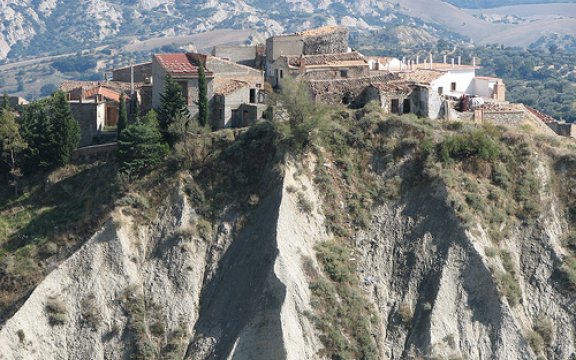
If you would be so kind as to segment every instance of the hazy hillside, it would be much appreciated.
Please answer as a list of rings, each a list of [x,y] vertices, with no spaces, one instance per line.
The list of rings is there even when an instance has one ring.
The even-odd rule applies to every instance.
[[[514,5],[529,4],[539,4],[562,3],[574,3],[574,0],[443,0],[454,5],[462,8],[479,9],[484,9],[491,8]]]
[[[103,46],[114,48],[136,41],[154,38],[195,33],[224,28],[249,29],[265,34],[288,32],[321,25],[337,23],[347,25],[354,31],[388,29],[400,26],[423,29],[435,37],[452,38],[459,36],[479,42],[501,42],[506,44],[527,46],[549,32],[573,33],[576,26],[576,20],[572,18],[557,21],[542,19],[525,24],[521,23],[498,23],[476,16],[440,0],[409,0],[387,1],[362,0],[358,1],[310,0],[296,2],[285,0],[274,2],[255,0],[232,0],[199,2],[156,0],[60,0],[7,0],[0,3],[0,59],[63,53]]]

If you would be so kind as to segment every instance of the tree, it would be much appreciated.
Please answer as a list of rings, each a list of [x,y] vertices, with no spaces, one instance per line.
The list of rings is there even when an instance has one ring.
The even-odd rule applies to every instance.
[[[16,121],[16,117],[14,113],[6,109],[0,109],[0,137],[1,153],[2,159],[9,165],[9,173],[11,177],[11,183],[15,189],[15,195],[18,195],[18,179],[22,176],[22,172],[20,168],[20,154],[28,146],[21,135],[19,126]]]
[[[37,167],[48,169],[68,163],[71,155],[79,143],[80,135],[79,125],[73,117],[68,103],[66,102],[64,92],[58,91],[50,98],[44,99],[32,102],[22,110],[21,119],[22,129],[22,135],[29,146],[25,154],[26,167],[31,170],[36,170]]]
[[[8,110],[10,108],[9,99],[8,95],[6,91],[4,91],[3,96],[2,109]]]
[[[119,111],[119,118],[117,126],[117,131],[118,135],[127,127],[128,123],[128,118],[126,106],[126,102],[124,94],[121,94],[120,98]]]
[[[55,154],[54,159],[54,165],[63,165],[69,163],[72,152],[78,147],[80,139],[80,130],[78,122],[73,118],[70,106],[66,100],[64,92],[60,91],[56,91],[53,95],[51,103],[51,116],[53,125]]]
[[[167,75],[163,93],[161,96],[161,104],[158,110],[158,119],[161,132],[169,145],[172,147],[178,138],[178,135],[170,131],[171,126],[178,120],[187,119],[190,117],[187,107],[187,102],[182,93],[181,87],[174,79]]]
[[[198,63],[198,118],[199,125],[203,127],[208,123],[208,105],[207,84],[205,72],[205,65],[203,61],[199,60]]]
[[[168,146],[164,143],[163,138],[155,122],[155,113],[150,113],[145,116],[142,122],[129,125],[120,133],[118,141],[118,156],[121,171],[131,176],[141,173],[153,165],[162,161],[168,150]]]

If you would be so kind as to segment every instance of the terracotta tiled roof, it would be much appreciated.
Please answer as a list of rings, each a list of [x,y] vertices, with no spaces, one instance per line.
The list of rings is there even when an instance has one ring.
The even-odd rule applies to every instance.
[[[168,73],[175,74],[198,74],[198,67],[195,63],[191,62],[187,54],[183,53],[176,53],[174,54],[156,54],[155,57],[161,65]]]
[[[390,81],[378,82],[374,82],[370,85],[373,87],[384,92],[393,92],[398,93],[400,92],[405,93],[409,93],[411,90],[411,85],[408,81],[402,80],[392,80]]]
[[[102,86],[98,86],[100,87],[96,87],[88,89],[83,89],[83,98],[87,99],[92,98],[97,95],[100,95],[105,98],[111,100],[118,102],[120,102],[121,92],[118,92],[107,88]],[[128,96],[126,96],[126,100],[130,100]]]
[[[443,71],[435,70],[417,70],[399,73],[400,78],[405,80],[414,82],[418,84],[424,84],[429,85],[434,81],[447,74]]]
[[[201,61],[206,64],[207,55],[192,53],[174,53],[170,54],[158,54],[154,55],[157,60],[160,64],[170,75],[177,76],[188,76],[193,75],[197,76],[198,72],[198,62]],[[212,72],[206,69],[206,76],[213,76]]]
[[[540,111],[533,108],[525,105],[525,108],[531,113],[541,120],[543,122],[547,124],[556,122],[557,120],[550,116],[541,112]]]
[[[228,95],[241,88],[250,87],[249,83],[244,81],[232,79],[214,79],[214,93],[222,95]]]

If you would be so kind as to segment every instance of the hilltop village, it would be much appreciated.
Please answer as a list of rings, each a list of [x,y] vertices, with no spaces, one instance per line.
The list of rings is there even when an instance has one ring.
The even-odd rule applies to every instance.
[[[576,137],[573,125],[559,122],[527,106],[506,102],[506,86],[501,78],[476,76],[477,64],[474,58],[466,65],[461,57],[436,59],[431,55],[426,58],[403,59],[366,56],[349,47],[347,26],[327,26],[298,33],[269,37],[265,45],[247,46],[215,46],[210,54],[188,53],[154,54],[150,62],[114,69],[106,73],[104,81],[65,81],[59,87],[65,92],[73,114],[81,129],[80,148],[112,139],[105,133],[117,125],[120,99],[123,93],[129,104],[129,115],[133,117],[136,110],[142,114],[159,107],[166,77],[170,76],[180,84],[191,115],[198,114],[198,63],[205,63],[211,126],[215,129],[243,127],[267,116],[268,96],[275,90],[280,90],[287,78],[305,81],[314,101],[330,104],[343,104],[352,108],[361,108],[374,100],[387,112],[393,114],[411,114],[432,119],[486,121],[504,124],[516,124],[526,117],[547,125],[560,135]],[[26,103],[22,98],[12,98],[13,105],[22,105]]]

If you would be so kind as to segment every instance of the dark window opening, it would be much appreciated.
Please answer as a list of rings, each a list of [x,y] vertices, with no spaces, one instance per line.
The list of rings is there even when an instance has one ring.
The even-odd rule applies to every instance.
[[[456,91],[456,82],[452,82],[451,85],[451,90],[452,92]]]
[[[392,99],[391,102],[391,113],[399,113],[399,100],[397,99]]]
[[[250,97],[249,102],[251,103],[255,103],[256,101],[256,89],[250,89]]]
[[[343,78],[347,78],[348,76],[348,70],[340,70],[340,77]]]
[[[280,77],[279,75],[280,79],[283,79],[283,70],[279,70]]]
[[[411,112],[411,104],[410,99],[405,99],[403,102],[403,113],[406,114]]]
[[[443,87],[438,87],[438,91],[439,95],[443,95]]]

